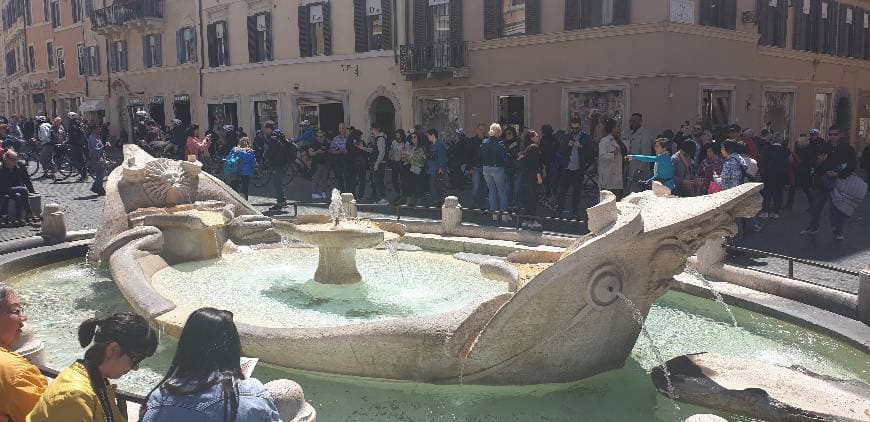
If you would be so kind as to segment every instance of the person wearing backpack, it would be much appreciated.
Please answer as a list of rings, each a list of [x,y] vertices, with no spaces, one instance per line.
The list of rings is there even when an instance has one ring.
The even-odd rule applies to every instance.
[[[812,206],[809,226],[799,234],[805,236],[818,234],[821,213],[831,199],[831,195],[840,180],[844,180],[853,174],[857,166],[857,158],[855,150],[846,140],[842,140],[840,126],[832,125],[828,132],[829,143],[824,147],[818,157],[815,178],[816,200]],[[835,209],[831,209],[831,223],[833,227],[834,239],[840,241],[845,239],[843,231],[846,218]]]
[[[790,152],[786,147],[782,145],[782,138],[780,134],[773,134],[771,138],[771,142],[763,147],[761,155],[761,177],[764,187],[762,192],[763,198],[763,203],[760,217],[779,218],[779,212],[782,205],[783,195],[784,188],[788,181],[789,170],[790,166],[789,161]]]
[[[225,176],[232,177],[230,186],[239,193],[247,200],[250,182],[251,177],[257,164],[256,156],[251,147],[251,140],[247,137],[243,137],[238,141],[238,145],[230,151],[225,162],[224,172]]]

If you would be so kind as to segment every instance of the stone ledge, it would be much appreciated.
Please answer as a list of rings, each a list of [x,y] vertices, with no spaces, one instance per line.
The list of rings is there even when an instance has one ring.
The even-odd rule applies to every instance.
[[[4,255],[15,252],[45,246],[52,243],[42,236],[32,236],[30,237],[21,238],[0,242],[0,255]],[[68,232],[64,243],[90,239],[94,238],[96,230],[80,230]]]
[[[434,234],[414,233],[406,233],[401,242],[421,247],[424,249],[455,253],[462,252],[467,252],[476,254],[500,256],[504,257],[515,251],[533,251],[564,252],[564,248],[542,245],[529,245],[507,240],[487,240],[456,236],[442,236]]]
[[[92,242],[92,239],[87,239],[67,242],[52,245],[40,246],[9,253],[0,256],[0,279],[5,279],[18,274],[35,269],[42,266],[70,259],[79,258],[83,258]]]
[[[870,353],[870,327],[858,321],[796,301],[725,282],[719,282],[711,281],[727,303],[752,311],[760,313],[810,328],[846,342],[858,348],[866,353]],[[674,277],[675,282],[672,288],[699,297],[712,298],[712,291],[693,276],[684,273]]]

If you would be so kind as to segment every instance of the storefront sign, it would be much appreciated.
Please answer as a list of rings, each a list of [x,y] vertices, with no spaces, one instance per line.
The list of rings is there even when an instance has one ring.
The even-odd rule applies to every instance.
[[[190,100],[189,95],[185,94],[181,94],[183,95],[175,95],[174,98],[174,102],[177,103],[186,103],[190,102]]]
[[[128,106],[140,106],[144,104],[143,99],[141,98],[129,98],[128,101]]]
[[[429,0],[429,4],[430,6],[434,6],[446,4],[449,4],[449,0]]]
[[[314,24],[323,22],[323,6],[319,4],[310,6],[309,11],[310,23]]]
[[[376,16],[382,14],[382,4],[381,0],[366,0],[366,6],[367,16]]]
[[[150,97],[150,104],[164,104],[164,97],[160,96]]]
[[[695,16],[695,2],[692,0],[671,0],[670,5],[670,10],[671,14],[670,21],[674,22],[690,24],[694,24]]]

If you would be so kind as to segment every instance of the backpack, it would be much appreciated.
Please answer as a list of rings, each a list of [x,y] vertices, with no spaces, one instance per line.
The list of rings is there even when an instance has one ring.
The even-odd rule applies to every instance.
[[[240,159],[239,155],[234,152],[236,151],[231,151],[227,157],[225,163],[223,171],[225,176],[236,174],[239,172],[239,164]]]

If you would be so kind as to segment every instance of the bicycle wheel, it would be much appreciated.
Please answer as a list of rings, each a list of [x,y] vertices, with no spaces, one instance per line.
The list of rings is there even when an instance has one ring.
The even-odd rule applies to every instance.
[[[270,183],[271,179],[271,172],[264,168],[259,165],[255,170],[253,177],[253,182],[255,187],[260,188],[266,186]]]
[[[286,172],[282,175],[282,185],[286,187],[287,186],[292,182],[295,177],[296,172],[294,166],[292,165],[287,167],[288,168]]]
[[[30,151],[25,155],[24,159],[27,165],[28,173],[30,177],[36,176],[39,172],[40,168],[40,164],[38,158],[38,152]]]
[[[76,172],[69,159],[65,154],[57,165],[58,174],[62,180],[68,179],[71,176]]]

